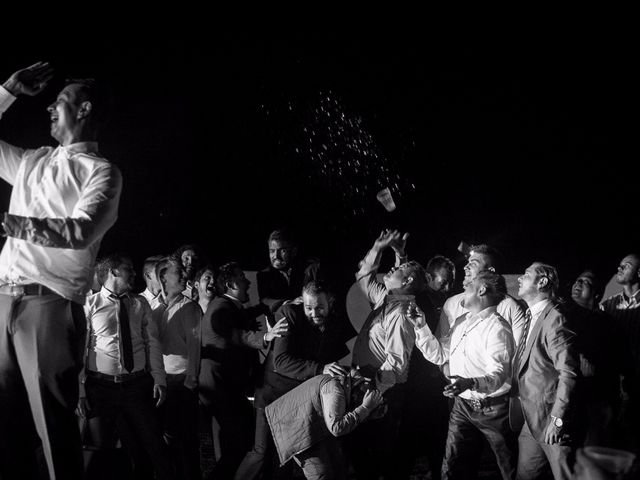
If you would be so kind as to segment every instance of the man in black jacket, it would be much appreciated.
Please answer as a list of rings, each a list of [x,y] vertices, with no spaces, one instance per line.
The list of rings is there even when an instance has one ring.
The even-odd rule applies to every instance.
[[[211,301],[202,320],[202,357],[199,378],[200,399],[205,408],[215,417],[220,426],[221,457],[212,473],[212,478],[221,479],[231,478],[246,451],[251,447],[251,438],[253,414],[251,405],[247,398],[247,393],[253,386],[252,379],[257,365],[257,350],[267,347],[270,341],[286,332],[286,321],[279,322],[265,334],[259,330],[256,317],[264,313],[263,306],[244,308],[243,304],[249,300],[248,293],[250,283],[237,263],[231,262],[220,267],[218,278],[219,285],[224,294]]]
[[[275,340],[265,362],[264,383],[256,393],[256,433],[254,447],[246,456],[236,474],[235,479],[255,479],[266,466],[265,462],[270,463],[273,452],[273,443],[266,420],[264,407],[312,377],[320,374],[345,375],[350,371],[336,362],[350,352],[345,344],[349,335],[335,316],[333,295],[322,282],[311,281],[302,290],[302,304],[290,304],[283,306],[276,317],[286,319],[288,326],[288,334]]]

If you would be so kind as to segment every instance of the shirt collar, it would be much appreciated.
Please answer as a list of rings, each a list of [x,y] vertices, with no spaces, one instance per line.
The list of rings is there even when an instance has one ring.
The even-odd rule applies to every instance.
[[[124,298],[128,298],[129,296],[129,292],[125,292],[119,295],[116,294],[108,289],[107,287],[103,286],[100,291],[101,296],[105,297],[106,298],[113,298],[117,299]]]
[[[640,292],[640,290],[637,291],[637,292],[629,297],[628,297],[623,290],[621,293],[622,299],[626,301],[627,302],[639,302]]]
[[[243,309],[243,304],[237,299],[225,293],[223,296],[231,300],[239,309]]]
[[[174,299],[169,302],[166,302],[167,309],[173,306],[187,298],[181,293],[174,298]]]
[[[470,315],[468,316],[469,321],[482,320],[488,317],[494,313],[495,311],[496,313],[497,306],[494,305],[486,308],[476,314]]]
[[[541,314],[543,310],[547,307],[550,302],[550,299],[544,299],[529,307],[529,309],[531,313],[532,318],[534,318]]]
[[[90,141],[88,142],[78,142],[70,144],[66,146],[61,145],[58,147],[61,151],[65,151],[70,156],[75,154],[82,153],[91,153],[98,154],[98,143],[94,141]]]

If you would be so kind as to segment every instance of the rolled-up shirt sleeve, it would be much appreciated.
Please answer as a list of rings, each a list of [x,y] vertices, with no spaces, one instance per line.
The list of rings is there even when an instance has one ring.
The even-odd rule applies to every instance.
[[[321,397],[323,412],[323,416],[327,427],[333,436],[338,437],[349,433],[365,420],[369,414],[369,410],[362,406],[357,406],[354,410],[347,412],[347,400],[344,389],[338,384],[338,380],[333,379],[321,387]]]
[[[418,349],[428,361],[437,365],[441,365],[449,361],[450,335],[445,335],[440,341],[435,337],[427,325],[415,330],[416,334],[415,344]]]
[[[120,193],[122,186],[122,179],[119,169],[106,161],[105,164],[96,169],[89,178],[74,209],[72,217],[64,218],[39,218],[14,215],[8,215],[7,228],[7,235],[44,247],[72,249],[84,249],[103,236],[106,232],[116,221]]]

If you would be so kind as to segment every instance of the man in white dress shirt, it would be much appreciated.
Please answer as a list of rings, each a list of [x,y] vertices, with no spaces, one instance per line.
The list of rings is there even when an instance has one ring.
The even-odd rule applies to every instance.
[[[479,272],[486,271],[498,273],[501,261],[501,254],[494,248],[485,244],[471,246],[468,261],[464,268],[465,274],[463,285],[473,279]],[[500,287],[504,294],[503,298],[497,306],[497,312],[511,327],[514,339],[517,347],[525,321],[524,311],[520,304],[513,298],[506,293],[506,286],[503,282]],[[439,325],[436,333],[439,337],[446,336],[457,320],[469,312],[464,303],[464,292],[448,298],[443,307]]]
[[[105,425],[115,425],[116,432],[134,463],[134,478],[154,478],[149,468],[147,457],[151,460],[157,478],[173,478],[173,468],[168,457],[158,417],[154,409],[162,404],[166,397],[166,379],[160,338],[148,303],[138,295],[129,294],[135,275],[131,259],[118,254],[111,254],[103,259],[99,265],[105,279],[102,289],[88,298],[85,307],[88,329],[85,369],[82,378],[86,397],[81,396],[79,408],[87,417],[99,417]]]
[[[433,334],[426,323],[424,314],[415,305],[410,307],[410,318],[416,330],[416,346],[428,361],[437,364],[450,363],[451,383],[445,387],[443,395],[456,398],[450,417],[445,456],[442,472],[442,479],[466,479],[475,477],[477,454],[481,449],[483,435],[495,453],[500,473],[504,479],[512,479],[515,473],[517,440],[509,425],[508,393],[510,389],[511,359],[514,353],[514,343],[510,325],[495,311],[502,298],[499,275],[489,271],[482,271],[465,284],[464,301],[468,312],[463,319],[456,322],[450,333],[439,341]]]
[[[145,290],[139,294],[146,299],[150,306],[152,311],[153,311],[163,303],[161,293],[161,286],[156,273],[156,268],[159,263],[167,257],[161,255],[157,255],[146,258],[143,265],[143,276],[146,286]]]
[[[80,437],[74,412],[78,401],[78,376],[82,363],[81,356],[86,334],[86,321],[82,308],[92,280],[94,263],[103,235],[116,221],[122,179],[118,168],[100,155],[96,138],[106,110],[106,97],[95,80],[70,80],[49,107],[51,134],[60,146],[25,149],[0,141],[0,177],[13,186],[9,208],[2,223],[6,240],[0,256],[0,453],[0,477],[25,479],[48,475],[52,479],[78,479],[84,474]],[[52,68],[46,63],[41,62],[16,72],[0,87],[0,115],[5,112],[18,96],[32,96],[41,92],[52,77]]]

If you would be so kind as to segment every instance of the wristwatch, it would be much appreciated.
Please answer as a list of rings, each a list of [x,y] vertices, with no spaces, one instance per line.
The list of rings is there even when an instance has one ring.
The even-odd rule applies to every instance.
[[[552,415],[551,417],[554,425],[555,427],[560,428],[563,426],[563,422],[562,418],[558,417],[556,417]]]

